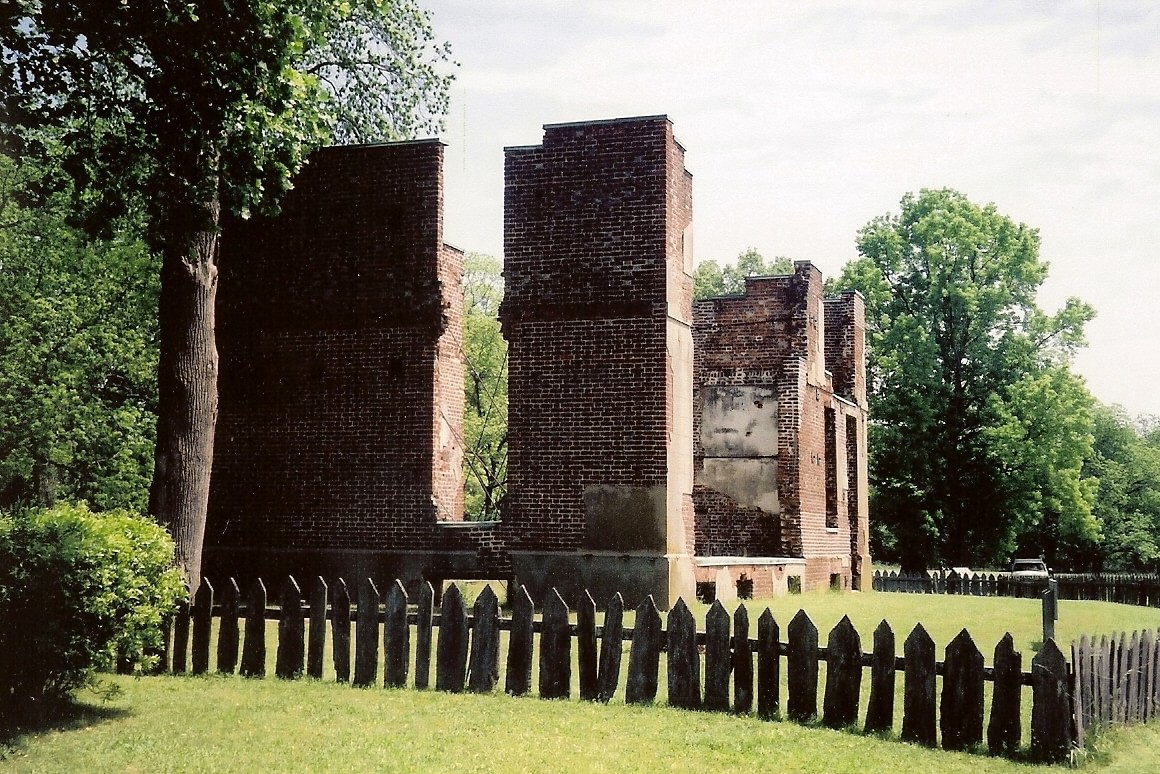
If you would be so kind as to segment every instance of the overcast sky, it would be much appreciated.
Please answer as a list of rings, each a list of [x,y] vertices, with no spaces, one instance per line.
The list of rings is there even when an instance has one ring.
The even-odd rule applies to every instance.
[[[1137,413],[1160,414],[1160,0],[1043,0],[771,2],[427,0],[437,35],[450,42],[459,66],[446,131],[445,240],[464,249],[502,255],[503,146],[539,144],[545,123],[667,113],[672,121],[694,181],[695,257],[730,261],[750,245],[765,255],[812,261],[829,277],[855,256],[856,232],[875,216],[897,211],[904,192],[947,186],[1038,229],[1051,274],[1040,295],[1040,306],[1054,312],[1068,296],[1078,296],[1098,309],[1076,366],[1097,398]]]

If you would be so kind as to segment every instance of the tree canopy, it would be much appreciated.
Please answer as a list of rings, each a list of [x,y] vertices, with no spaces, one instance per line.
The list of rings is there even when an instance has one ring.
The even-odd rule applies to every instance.
[[[24,506],[52,506],[55,500],[87,500],[99,509],[130,508],[144,513],[147,502],[156,421],[157,303],[158,281],[156,261],[137,237],[132,224],[122,224],[109,241],[92,241],[67,224],[69,197],[57,194],[34,209],[18,203],[20,192],[43,176],[40,170],[0,155],[0,509]]]
[[[738,255],[735,263],[722,265],[713,259],[699,262],[694,273],[694,298],[698,300],[720,296],[741,295],[745,293],[745,281],[746,277],[792,274],[793,270],[792,262],[788,258],[779,256],[768,263],[755,248],[750,247]]]
[[[1099,480],[1099,487],[1093,510],[1102,525],[1103,541],[1097,554],[1086,557],[1087,564],[1097,569],[1124,571],[1160,571],[1160,431],[1141,428],[1120,408],[1099,406],[1093,414],[1094,449],[1084,468],[1084,474]]]
[[[952,190],[925,190],[903,197],[900,212],[875,218],[860,231],[857,245],[862,257],[845,266],[839,286],[859,289],[866,298],[871,411],[870,446],[876,550],[914,570],[940,561],[958,565],[1005,562],[1016,549],[1049,555],[1098,536],[1098,524],[1091,512],[1096,482],[1081,471],[1091,445],[1091,396],[1068,367],[1072,353],[1083,344],[1083,327],[1095,311],[1073,297],[1056,314],[1046,314],[1036,305],[1036,294],[1047,274],[1036,231],[999,213],[993,205],[979,206]]]

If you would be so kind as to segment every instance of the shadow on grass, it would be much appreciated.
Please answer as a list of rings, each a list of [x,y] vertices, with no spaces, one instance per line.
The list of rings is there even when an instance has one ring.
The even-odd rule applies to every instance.
[[[18,752],[22,748],[27,737],[55,731],[65,732],[79,730],[127,717],[131,714],[127,709],[78,701],[57,704],[40,712],[26,712],[17,717],[0,723],[0,761]]]

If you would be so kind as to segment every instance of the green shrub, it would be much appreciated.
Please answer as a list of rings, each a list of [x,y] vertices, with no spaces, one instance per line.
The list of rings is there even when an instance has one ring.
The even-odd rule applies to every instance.
[[[0,725],[40,715],[93,681],[95,671],[123,665],[145,671],[162,643],[162,623],[185,593],[180,575],[173,565],[173,543],[165,530],[154,522],[125,511],[92,513],[84,503],[21,515],[0,515]]]

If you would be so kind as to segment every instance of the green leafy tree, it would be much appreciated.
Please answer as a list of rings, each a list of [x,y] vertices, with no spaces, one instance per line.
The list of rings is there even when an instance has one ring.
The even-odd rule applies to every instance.
[[[1085,466],[1085,473],[1100,482],[1093,510],[1103,527],[1103,540],[1099,557],[1091,562],[1096,568],[1114,571],[1143,571],[1160,569],[1160,437],[1142,432],[1122,408],[1101,406],[1094,412],[1094,449]]]
[[[1083,327],[1095,312],[1075,298],[1052,316],[1040,311],[1034,298],[1048,271],[1038,254],[1038,232],[950,190],[925,190],[903,197],[900,213],[874,218],[858,235],[859,259],[845,266],[839,286],[859,289],[866,298],[871,413],[870,456],[878,552],[898,558],[906,569],[920,569],[938,561],[961,565],[1003,562],[1017,546],[1053,554],[1062,542],[1078,545],[1098,539],[1098,525],[1090,510],[1096,484],[1080,471],[1091,444],[1090,395],[1068,368],[1071,355],[1083,342]]]
[[[465,259],[464,286],[464,355],[466,368],[465,391],[465,509],[468,520],[495,520],[499,518],[501,502],[506,490],[507,468],[507,346],[497,316],[503,296],[502,265],[496,258],[471,252]]]
[[[3,6],[0,28],[0,110],[11,126],[20,128],[26,150],[53,151],[72,180],[88,227],[105,231],[130,206],[145,212],[147,244],[161,256],[157,441],[149,510],[171,529],[177,545],[177,560],[192,585],[198,583],[217,409],[217,355],[214,333],[219,221],[223,208],[243,215],[257,208],[273,208],[310,150],[335,138],[369,140],[404,138],[437,127],[446,108],[450,77],[439,73],[447,51],[434,44],[429,19],[413,0],[125,0],[113,4],[82,0],[14,0]]]
[[[91,241],[66,223],[68,196],[55,195],[37,208],[22,207],[15,198],[43,175],[0,155],[0,509],[18,504],[51,506],[56,499],[88,501],[99,509],[125,508],[146,510],[156,423],[157,307],[157,267],[155,261],[127,224],[108,241]]]
[[[778,257],[767,263],[755,248],[751,247],[740,253],[734,264],[719,265],[715,260],[699,261],[694,274],[694,298],[698,300],[720,296],[744,294],[746,277],[793,274],[793,264],[787,257]]]

